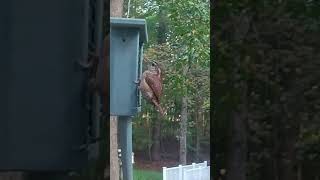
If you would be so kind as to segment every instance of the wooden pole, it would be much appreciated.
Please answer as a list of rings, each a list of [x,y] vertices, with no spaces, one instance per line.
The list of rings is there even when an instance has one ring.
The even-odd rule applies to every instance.
[[[116,116],[110,116],[110,179],[113,180],[119,180],[119,166],[118,151],[117,153],[118,147],[118,117]],[[123,13],[123,6],[124,0],[111,0],[110,3],[110,16],[113,17],[122,17]],[[110,44],[112,43],[111,41]]]
[[[118,117],[116,116],[111,116],[110,119],[110,180],[119,180],[119,167],[118,150],[118,128],[117,130],[118,122]]]

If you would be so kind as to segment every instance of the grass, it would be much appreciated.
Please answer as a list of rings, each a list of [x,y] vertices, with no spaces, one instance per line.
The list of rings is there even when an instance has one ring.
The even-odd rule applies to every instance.
[[[134,169],[133,172],[133,180],[162,180],[162,172],[146,170],[136,169]]]

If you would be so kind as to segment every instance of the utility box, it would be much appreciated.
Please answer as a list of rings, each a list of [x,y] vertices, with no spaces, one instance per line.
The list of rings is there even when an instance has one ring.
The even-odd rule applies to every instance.
[[[86,10],[88,6],[86,0],[23,1],[13,0],[4,2],[0,9],[2,14],[0,24],[0,58],[1,85],[0,92],[0,171],[18,170],[29,171],[50,171],[71,170],[86,167],[88,159],[88,152],[80,147],[87,142],[87,132],[89,116],[85,103],[86,72],[79,69],[75,61],[86,58],[88,46],[87,15]]]
[[[119,18],[110,18],[110,88],[110,114],[116,116],[134,116],[141,108],[141,96],[138,87],[135,83],[140,77],[142,72],[143,52],[143,43],[147,42],[147,32],[146,21],[143,19]]]

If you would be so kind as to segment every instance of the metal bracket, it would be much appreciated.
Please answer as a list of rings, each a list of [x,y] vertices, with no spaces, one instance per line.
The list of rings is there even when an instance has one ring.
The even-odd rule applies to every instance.
[[[143,107],[140,106],[136,107],[137,112],[141,112],[142,108]]]

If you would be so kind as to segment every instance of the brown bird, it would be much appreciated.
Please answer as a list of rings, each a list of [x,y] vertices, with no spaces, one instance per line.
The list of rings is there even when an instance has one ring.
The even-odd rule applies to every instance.
[[[143,73],[142,78],[142,79],[135,83],[139,84],[138,88],[141,92],[143,97],[148,101],[155,106],[158,112],[163,116],[165,114],[163,109],[160,104],[160,98],[162,94],[162,73],[161,69],[158,64],[159,63],[153,62],[152,63],[152,64],[148,66],[148,69]]]

